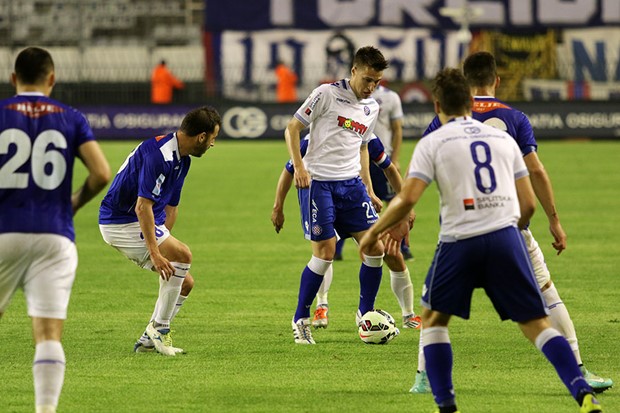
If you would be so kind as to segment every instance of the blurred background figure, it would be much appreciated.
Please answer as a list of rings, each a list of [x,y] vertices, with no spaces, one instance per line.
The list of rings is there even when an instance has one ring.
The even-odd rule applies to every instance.
[[[184,83],[173,75],[168,68],[165,60],[161,60],[159,64],[153,69],[151,77],[151,103],[156,104],[168,104],[172,103],[174,89],[184,89]]]
[[[298,78],[297,74],[282,61],[278,61],[275,68],[275,74],[277,78],[276,89],[276,101],[279,103],[289,103],[297,101],[297,86]]]

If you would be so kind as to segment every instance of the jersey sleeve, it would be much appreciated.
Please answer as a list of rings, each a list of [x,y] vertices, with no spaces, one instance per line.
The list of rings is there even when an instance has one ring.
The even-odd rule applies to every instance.
[[[76,146],[78,147],[85,143],[90,141],[95,140],[94,134],[87,120],[83,114],[75,109],[73,109],[75,114],[77,126],[76,128],[77,132],[76,137]]]
[[[417,178],[430,185],[435,175],[435,169],[432,155],[431,139],[421,139],[416,146],[412,158],[407,175],[407,178]]]
[[[376,164],[379,168],[385,169],[389,167],[392,162],[389,156],[385,152],[384,146],[379,138],[374,134],[372,134],[372,137],[368,143],[368,149],[370,160]]]
[[[429,125],[425,131],[422,136],[423,137],[434,131],[440,127],[441,125],[441,123],[438,116],[435,116],[435,117]]]
[[[144,153],[144,160],[140,169],[138,179],[138,196],[156,201],[160,198],[163,184],[166,178],[165,173],[165,161],[159,152]]]
[[[304,126],[308,126],[311,122],[321,116],[325,111],[328,106],[327,102],[332,98],[328,88],[333,87],[328,84],[323,84],[316,88],[312,92],[296,112],[294,115]]]
[[[537,151],[537,143],[534,134],[533,129],[529,120],[524,113],[520,112],[517,122],[517,135],[515,139],[517,142],[523,156],[524,156],[532,152]]]
[[[393,100],[392,107],[390,113],[390,120],[394,120],[403,118],[404,114],[403,115],[402,103],[398,93],[392,91]]]

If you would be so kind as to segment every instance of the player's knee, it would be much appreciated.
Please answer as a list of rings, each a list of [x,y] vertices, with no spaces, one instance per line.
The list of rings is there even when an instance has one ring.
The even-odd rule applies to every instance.
[[[383,256],[385,251],[383,243],[379,241],[365,249],[362,253],[368,256]]]
[[[181,295],[187,297],[192,290],[194,286],[194,280],[190,273],[187,273],[182,285],[181,290]]]
[[[177,256],[175,260],[176,261],[185,263],[190,264],[192,263],[192,255],[191,251],[187,245],[182,243],[180,243],[179,247],[176,252]]]

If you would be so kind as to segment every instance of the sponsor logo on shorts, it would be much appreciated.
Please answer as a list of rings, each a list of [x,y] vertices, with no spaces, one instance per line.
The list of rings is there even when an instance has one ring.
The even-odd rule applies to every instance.
[[[475,210],[475,203],[473,198],[466,198],[468,199],[463,199],[463,203],[465,211],[466,210]]]
[[[312,223],[313,223],[317,222],[318,208],[316,205],[314,200],[312,200],[312,206],[311,215]]]

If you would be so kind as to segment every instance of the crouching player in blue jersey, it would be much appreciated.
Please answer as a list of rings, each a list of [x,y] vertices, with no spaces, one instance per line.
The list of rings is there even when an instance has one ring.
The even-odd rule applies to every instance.
[[[548,359],[571,394],[581,407],[580,413],[603,412],[591,387],[584,378],[567,340],[551,325],[546,304],[538,287],[525,242],[519,230],[525,228],[535,210],[536,198],[519,147],[510,135],[471,118],[472,99],[466,79],[459,69],[445,69],[436,76],[433,86],[435,110],[443,125],[420,141],[415,148],[406,179],[401,190],[375,225],[370,228],[360,242],[360,248],[372,245],[387,231],[391,236],[386,248],[398,248],[398,242],[409,229],[402,221],[418,201],[429,184],[435,179],[440,193],[441,210],[440,241],[426,278],[422,296],[424,349],[428,377],[439,413],[457,413],[452,379],[452,350],[447,326],[452,315],[469,319],[473,288],[483,288],[501,318],[514,320],[525,335]]]
[[[392,290],[399,303],[403,317],[403,327],[418,329],[421,325],[421,318],[415,314],[413,307],[413,287],[408,269],[403,256],[400,251],[394,256],[388,254],[383,258],[390,270],[390,278]],[[400,190],[402,179],[398,170],[384,150],[383,144],[377,136],[373,135],[368,144],[368,151],[371,162],[383,171],[387,180],[397,193]],[[293,162],[289,160],[282,171],[277,184],[276,193],[271,219],[277,233],[283,228],[285,219],[284,214],[284,203],[293,181],[294,171]],[[333,276],[333,264],[326,271],[319,290],[316,296],[316,307],[312,321],[313,328],[326,328],[328,324],[328,294]],[[298,197],[302,218],[310,215],[304,210],[308,205],[308,188],[299,188]],[[310,239],[309,222],[301,221],[302,227],[306,239]],[[300,143],[302,157],[306,154],[308,143],[308,135]]]
[[[159,295],[152,315],[145,331],[133,347],[136,352],[156,351],[167,356],[172,356],[184,350],[172,346],[170,324],[193,287],[193,279],[189,272],[192,260],[190,248],[170,234],[177,217],[181,191],[190,166],[190,156],[200,157],[213,146],[221,125],[220,115],[212,107],[201,107],[186,114],[178,131],[146,140],[136,147],[121,166],[101,204],[99,216],[100,230],[104,240],[140,267],[153,270],[159,274]]]
[[[552,246],[560,253],[567,247],[567,238],[560,222],[551,181],[537,153],[538,147],[531,124],[524,113],[495,98],[495,91],[501,82],[497,72],[495,58],[489,52],[478,52],[466,57],[462,70],[470,86],[470,91],[474,99],[472,114],[473,118],[507,132],[517,142],[528,170],[534,191],[548,219],[550,232],[553,238]],[[550,312],[551,324],[566,337],[586,379],[596,392],[602,392],[613,386],[613,379],[601,377],[587,370],[583,364],[574,325],[570,316],[552,280],[542,251],[529,228],[527,227],[522,230],[538,284]],[[424,370],[424,359],[421,342],[416,378],[411,391],[415,393],[430,392]],[[440,120],[436,117],[426,130],[425,135],[441,126]]]
[[[18,287],[23,289],[32,326],[35,345],[33,368],[36,411],[40,413],[52,413],[56,411],[65,376],[65,356],[61,340],[71,290],[75,277],[78,262],[73,221],[73,215],[106,186],[110,175],[109,166],[85,118],[80,112],[49,97],[55,83],[54,63],[48,51],[36,47],[30,47],[21,51],[16,58],[12,82],[16,89],[16,96],[0,101],[0,319]],[[75,157],[79,157],[88,170],[88,176],[82,187],[72,194],[72,180]],[[11,404],[5,397],[3,405]],[[6,339],[2,346],[10,344]]]

